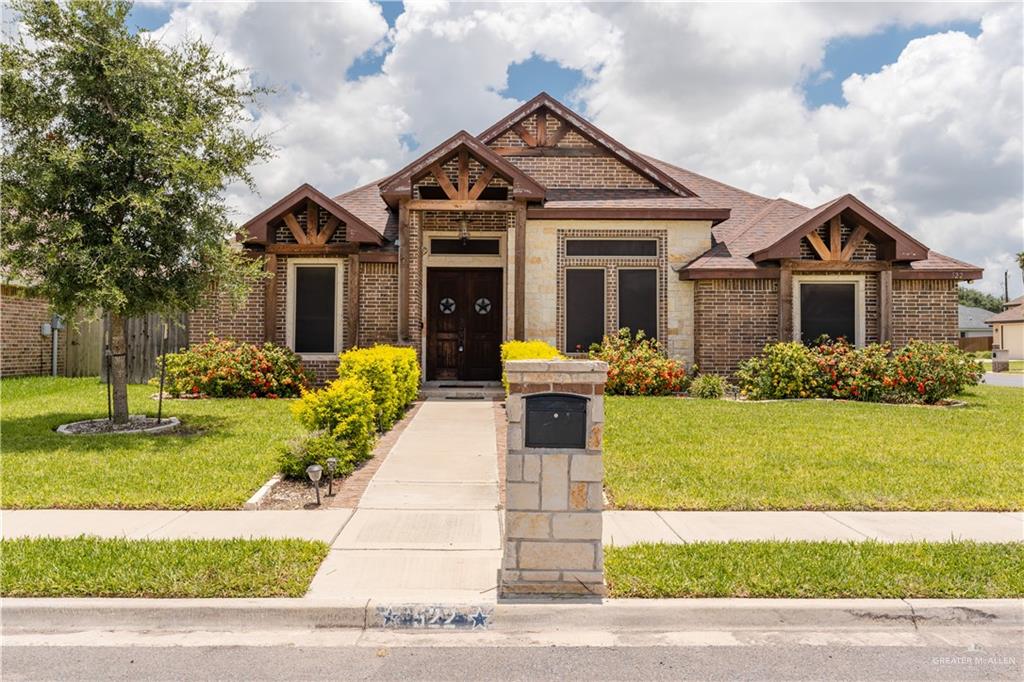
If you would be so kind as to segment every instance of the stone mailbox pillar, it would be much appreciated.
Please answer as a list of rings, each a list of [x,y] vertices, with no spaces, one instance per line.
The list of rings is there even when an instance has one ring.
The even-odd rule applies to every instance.
[[[604,420],[603,395],[608,368],[605,362],[564,360],[544,361],[509,361],[505,365],[510,390],[506,405],[508,424],[506,478],[505,545],[500,584],[501,596],[601,596],[605,595],[602,540],[603,478],[602,445]]]

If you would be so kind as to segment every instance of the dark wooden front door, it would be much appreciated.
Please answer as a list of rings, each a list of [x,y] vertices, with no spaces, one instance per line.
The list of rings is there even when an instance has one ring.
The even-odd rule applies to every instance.
[[[427,321],[428,325],[427,346],[427,380],[497,381],[500,373],[500,346],[502,339],[502,271],[497,269],[429,268],[427,280]]]

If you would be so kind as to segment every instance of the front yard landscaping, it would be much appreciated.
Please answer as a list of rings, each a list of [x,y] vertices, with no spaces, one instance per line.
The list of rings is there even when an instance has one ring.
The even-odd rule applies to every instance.
[[[133,540],[80,537],[72,539],[46,538],[7,540],[0,543],[4,567],[0,575],[0,595],[7,597],[124,597],[201,598],[224,597],[302,597],[329,548],[325,543],[291,539],[279,540]]]
[[[967,407],[948,408],[833,401],[766,402],[680,399],[668,397],[606,397],[605,486],[614,507],[626,509],[733,510],[783,509],[942,510],[1024,510],[1024,460],[1020,456],[1024,448],[1024,393],[1014,388],[976,386],[963,395]]]
[[[888,544],[876,542],[805,542],[761,541],[753,542],[697,543],[676,545],[650,544],[605,548],[606,575],[611,596],[649,598],[710,597],[787,598],[1018,598],[1024,596],[1024,543],[989,544],[969,542],[924,542]]]
[[[170,435],[112,435],[64,436],[53,431],[60,424],[106,415],[106,388],[94,378],[40,378],[6,379],[0,382],[3,404],[0,426],[2,430],[2,485],[0,505],[5,508],[108,508],[223,509],[238,508],[279,468],[278,457],[283,444],[303,430],[289,412],[289,401],[276,400],[226,399],[164,401],[164,416],[180,416],[184,427]],[[156,415],[153,386],[128,386],[131,412]]]

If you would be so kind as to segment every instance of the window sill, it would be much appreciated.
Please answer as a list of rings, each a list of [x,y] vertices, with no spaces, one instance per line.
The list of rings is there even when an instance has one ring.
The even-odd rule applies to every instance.
[[[297,353],[302,360],[320,361],[329,360],[339,360],[338,353]]]

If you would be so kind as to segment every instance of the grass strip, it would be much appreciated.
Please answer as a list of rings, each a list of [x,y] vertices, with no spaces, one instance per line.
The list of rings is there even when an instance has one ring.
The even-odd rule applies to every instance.
[[[1024,543],[989,544],[964,541],[893,543],[875,542],[736,541],[681,544],[645,544],[605,548],[605,567],[610,596],[622,598],[733,597],[764,598],[1018,598],[1024,596]]]
[[[28,538],[1,541],[0,547],[0,595],[7,597],[150,597],[173,598],[247,597],[302,597],[328,550],[326,543],[293,539],[165,540],[103,539],[86,535],[72,539]]]
[[[743,402],[716,400],[688,400],[669,397],[607,397],[605,405],[605,487],[614,506],[625,509],[742,510],[1024,510],[1024,421],[1021,417],[1024,397],[1020,389],[978,385],[965,394],[966,407],[947,408],[827,401],[781,402]]]

